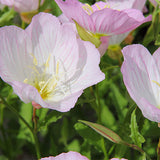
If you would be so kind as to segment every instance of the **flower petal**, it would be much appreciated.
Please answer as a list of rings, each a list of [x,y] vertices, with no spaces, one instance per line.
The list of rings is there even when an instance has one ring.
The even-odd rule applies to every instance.
[[[102,73],[99,67],[100,60],[100,56],[98,51],[95,47],[94,45],[89,42],[86,42],[79,40],[79,51],[81,54],[82,55],[87,55],[87,57],[83,56],[81,56],[82,60],[80,61],[86,61],[82,71],[79,77],[75,83],[73,84],[72,88],[72,92],[78,91],[80,88],[83,89],[84,89],[92,85],[96,84],[101,81],[105,79],[105,76],[103,72]]]
[[[124,61],[122,65],[121,71],[123,75],[123,77],[124,83],[130,95],[137,104],[142,111],[147,110],[147,106],[144,106],[142,102],[141,104],[141,99],[149,100],[149,103],[156,108],[160,105],[160,98],[158,93],[160,92],[160,87],[155,82],[160,83],[160,77],[158,69],[154,59],[148,51],[148,50],[141,45],[136,44],[138,45],[133,45],[125,47],[122,51],[122,52],[124,56]]]
[[[31,71],[29,67],[32,63],[31,57],[29,53],[32,53],[32,45],[29,37],[25,32],[25,31],[15,26],[11,26],[7,27],[4,27],[0,29],[1,42],[0,45],[0,74],[1,78],[5,81],[14,81],[12,80],[19,81],[23,81],[26,77]]]
[[[64,0],[66,1],[60,0],[55,0],[58,5],[64,14],[71,20],[77,20],[75,21],[79,24],[84,28],[91,31],[94,31],[94,27],[93,22],[89,15],[87,14],[83,8],[82,8],[84,4],[81,3],[77,0]]]
[[[140,101],[141,105],[145,107],[142,107],[141,109],[144,116],[145,117],[152,121],[154,121],[160,123],[160,108],[158,108],[152,105],[149,101],[150,100],[144,99],[146,98],[141,98]]]
[[[130,31],[134,29],[143,23],[148,22],[146,21],[151,21],[151,16],[148,16],[146,19],[143,15],[139,10],[133,9],[128,9],[121,11],[114,10],[109,8],[105,8],[105,9],[95,12],[91,15],[92,18],[96,28],[96,32],[103,33],[110,35],[117,34],[121,34]]]
[[[41,160],[88,160],[88,158],[84,156],[83,157],[80,153],[72,151],[70,151],[66,153],[62,153],[55,157],[51,157],[53,156],[45,158],[41,158]]]

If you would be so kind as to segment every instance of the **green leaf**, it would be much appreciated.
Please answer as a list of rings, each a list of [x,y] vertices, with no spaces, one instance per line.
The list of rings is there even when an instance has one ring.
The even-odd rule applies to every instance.
[[[15,15],[16,12],[12,9],[10,10],[9,11],[4,13],[0,18],[0,25],[1,27],[4,23],[5,25],[5,22],[7,22],[12,19]]]
[[[101,121],[105,126],[113,129],[114,128],[115,130],[116,125],[114,125],[116,121],[115,122],[115,118],[111,111],[110,111],[108,107],[105,103],[104,99],[101,99]]]
[[[109,129],[99,124],[94,123],[86,121],[80,120],[78,121],[81,122],[87,125],[93,129],[98,133],[102,135],[102,136],[115,143],[123,144],[123,140],[119,137],[120,136],[116,134],[116,133]]]
[[[93,145],[96,149],[100,151],[102,150],[101,145],[101,136],[92,130],[92,129],[81,123],[76,123],[74,126],[74,127],[81,137],[83,137],[84,141],[86,141],[89,143],[87,144]]]
[[[135,115],[136,110],[136,108],[132,113],[131,118],[131,122],[130,126],[131,130],[131,135],[130,136],[132,139],[134,143],[135,144],[139,147],[142,148],[142,143],[146,142],[145,141],[144,137],[139,133],[137,124],[136,119],[136,113]]]
[[[47,131],[48,125],[54,122],[55,122],[62,117],[63,113],[53,110],[49,110],[45,108],[41,108],[39,111],[39,114],[36,115],[39,115],[38,127],[39,128],[37,129],[42,131],[42,129],[45,133]]]
[[[34,143],[34,139],[32,134],[30,130],[29,131],[29,127],[28,129],[25,124],[19,119],[20,128],[19,133],[17,136],[17,138],[22,139],[28,140],[29,142]],[[33,108],[31,103],[28,104],[22,103],[19,114],[30,124],[31,127],[32,124],[32,112]]]
[[[147,33],[146,33],[144,38],[143,41],[143,45],[146,46],[151,42],[154,41],[155,36],[154,38],[153,24],[151,24],[147,31]]]
[[[117,112],[119,119],[123,119],[127,111],[126,105],[127,107],[128,102],[121,93],[118,87],[113,83],[109,86],[111,87],[111,91],[113,91],[111,93],[112,101],[117,111]]]
[[[2,155],[0,155],[0,160],[8,160],[8,158]]]

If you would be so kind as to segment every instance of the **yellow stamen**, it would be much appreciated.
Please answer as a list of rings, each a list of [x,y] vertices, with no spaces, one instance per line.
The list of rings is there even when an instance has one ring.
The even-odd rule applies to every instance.
[[[29,54],[33,57],[33,64],[37,66],[38,64],[38,62],[34,54],[32,53]]]
[[[97,3],[95,4],[98,9],[98,10],[102,10],[101,9]]]
[[[152,82],[156,83],[160,88],[160,83],[159,83],[156,81],[152,80]]]
[[[31,54],[33,58],[33,64],[32,68],[33,72],[33,78],[29,79],[27,77],[24,81],[24,83],[25,83],[29,84],[33,86],[37,89],[40,94],[43,100],[44,99],[49,99],[49,97],[53,95],[55,90],[56,85],[57,87],[58,82],[59,78],[58,80],[59,68],[59,62],[56,63],[55,74],[54,74],[51,76],[50,77],[48,73],[46,73],[46,69],[49,67],[49,63],[51,56],[50,54],[48,58],[46,61],[43,66],[46,67],[41,69],[43,70],[39,71],[37,67],[38,63],[38,62],[34,55],[32,54]]]
[[[88,15],[92,15],[90,14],[94,12],[93,11],[92,7],[88,4],[87,3],[81,7],[86,11],[87,11]]]

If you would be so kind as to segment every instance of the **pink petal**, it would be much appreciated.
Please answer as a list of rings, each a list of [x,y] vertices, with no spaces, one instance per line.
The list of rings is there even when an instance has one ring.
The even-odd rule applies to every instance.
[[[94,45],[89,42],[83,41],[79,41],[79,51],[83,56],[80,57],[82,62],[84,63],[85,62],[84,66],[81,72],[76,76],[79,76],[77,80],[73,85],[72,88],[72,92],[78,91],[80,88],[83,89],[87,88],[89,86],[96,84],[101,81],[105,79],[105,77],[104,73],[102,73],[99,67],[100,60],[100,56],[98,51],[95,47]]]
[[[83,92],[82,90],[67,97],[61,101],[56,102],[50,101],[44,101],[41,97],[39,93],[36,88],[30,85],[21,82],[15,81],[13,81],[9,83],[13,88],[15,94],[17,94],[23,102],[27,103],[32,102],[36,103],[38,106],[38,104],[44,108],[47,108],[56,110],[62,112],[66,112],[68,111],[75,106],[75,104],[78,98],[82,93]]]
[[[71,20],[76,20],[76,22],[86,29],[92,31],[96,30],[94,28],[94,27],[92,19],[90,17],[85,11],[82,7],[84,4],[81,3],[77,0],[64,0],[66,1],[60,0],[55,0],[58,5],[64,14]]]
[[[62,153],[55,157],[53,157],[41,158],[41,160],[88,160],[88,158],[84,156],[83,156],[79,153],[77,152],[71,151],[67,153]]]
[[[31,70],[28,66],[31,66],[32,63],[31,58],[29,53],[32,53],[32,45],[28,35],[25,32],[25,31],[15,26],[11,26],[7,27],[4,27],[0,29],[1,42],[0,45],[0,74],[1,78],[5,81],[23,81],[26,77],[26,75],[30,74]]]
[[[141,100],[140,98],[140,102],[142,106],[145,106],[141,108],[142,112],[142,113],[144,116],[145,117],[150,120],[153,121],[158,122],[159,124],[160,120],[160,108],[158,108],[152,105],[149,101],[149,99],[142,98]]]
[[[138,106],[142,111],[143,112],[144,110],[147,111],[148,106],[143,105],[142,101],[140,100],[143,99],[148,100],[150,104],[156,108],[160,103],[158,99],[159,99],[159,94],[156,93],[160,92],[160,87],[158,87],[156,83],[152,82],[155,81],[159,83],[160,83],[160,76],[155,62],[154,59],[148,51],[147,49],[140,45],[132,45],[126,47],[122,50],[123,56],[124,54],[124,61],[122,65],[121,71],[123,75],[123,77],[124,83],[129,93],[132,98],[137,104]],[[149,117],[151,117],[155,116],[153,114],[146,118],[152,119]],[[148,109],[148,114],[150,114],[149,111]],[[146,112],[145,112],[145,116],[147,115]]]
[[[160,60],[159,62],[160,56],[160,47],[153,53],[153,57],[156,62],[157,66],[159,70],[160,73]]]
[[[44,13],[40,13],[32,18],[32,20],[31,24],[27,27],[26,32],[29,34],[32,41],[33,49],[33,53],[36,58],[38,61],[39,65],[40,65],[44,64],[47,60],[49,56],[49,55],[53,53],[57,43],[60,43],[62,37],[60,24],[59,19],[50,14]],[[56,31],[55,33],[55,29],[56,27]]]
[[[99,51],[101,56],[102,57],[105,53],[108,47],[109,43],[111,37],[109,36],[103,36],[105,37],[101,37],[100,41],[101,39],[101,44],[98,48]]]
[[[96,32],[103,33],[110,35],[117,34],[121,34],[130,31],[134,29],[143,23],[148,22],[146,21],[151,21],[151,16],[148,16],[146,19],[140,11],[133,9],[128,9],[121,11],[114,10],[109,8],[107,8],[93,13],[91,16],[95,25],[96,28]]]

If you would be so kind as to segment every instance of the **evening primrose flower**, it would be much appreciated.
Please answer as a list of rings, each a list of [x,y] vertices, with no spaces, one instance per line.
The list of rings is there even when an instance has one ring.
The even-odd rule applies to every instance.
[[[109,6],[111,6],[109,7],[114,9],[121,10],[132,8],[137,9],[141,11],[142,11],[143,8],[146,2],[146,0],[106,0],[106,4]]]
[[[2,27],[0,30],[1,39],[0,48],[0,75],[3,80],[11,85],[14,91],[20,98],[20,99],[26,103],[33,102],[34,106],[40,106],[64,112],[68,111],[73,108],[78,98],[82,93],[84,89],[101,81],[105,78],[99,67],[100,58],[99,53],[95,46],[88,42],[84,42],[76,38],[76,34],[72,29],[69,24],[61,24],[55,16],[45,13],[41,13],[33,17],[34,18],[26,30],[13,26]]]
[[[120,158],[122,159],[118,158],[113,158],[109,160],[126,160],[128,159]]]
[[[134,8],[132,9],[137,9],[141,11],[142,11],[145,5],[146,1],[147,0],[106,0],[106,5],[113,9],[120,10],[130,9]],[[130,32],[128,32],[121,34],[117,34],[110,37],[109,41],[109,45],[119,45],[127,36]],[[103,4],[103,2],[97,2],[100,3],[102,6]]]
[[[14,9],[18,12],[29,12],[37,10],[39,6],[39,0],[0,0],[0,3],[4,5],[6,5],[10,7],[14,7]],[[41,4],[43,4],[44,0],[41,0]]]
[[[120,34],[131,31],[143,23],[151,20],[151,16],[148,16],[146,19],[143,15],[139,10],[133,9],[128,9],[122,10],[112,9],[111,6],[110,6],[103,2],[98,2],[91,6],[89,4],[85,4],[81,3],[77,0],[55,0],[58,5],[61,9],[64,14],[72,21],[75,22],[77,29],[78,33],[82,40],[89,41],[93,43],[99,50],[102,56],[104,54],[106,50],[108,45],[109,37],[115,35]]]
[[[156,122],[160,122],[160,60],[159,62],[160,54],[160,48],[154,52],[152,56],[149,52],[144,46],[137,44],[135,45],[131,45],[124,48],[123,48],[122,52],[124,57],[124,61],[122,65],[121,71],[123,75],[123,80],[126,87],[131,97],[136,103],[141,110],[144,116],[150,120]]]
[[[66,153],[62,153],[55,157],[52,156],[44,158],[41,158],[41,160],[90,160],[86,157],[81,155],[80,153],[72,151],[70,151]]]

